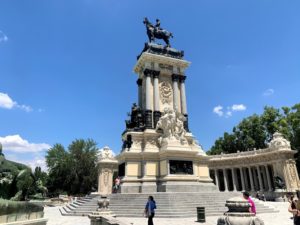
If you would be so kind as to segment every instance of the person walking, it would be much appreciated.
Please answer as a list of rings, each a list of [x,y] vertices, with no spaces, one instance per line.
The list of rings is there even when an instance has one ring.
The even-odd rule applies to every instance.
[[[148,216],[148,225],[154,225],[153,222],[153,218],[155,214],[156,204],[155,200],[154,200],[153,196],[149,196],[148,199],[148,200],[145,207],[145,212],[144,212],[146,216],[147,218]]]
[[[290,218],[293,219],[294,219],[294,218],[297,213],[296,209],[297,210],[296,204],[297,206],[297,200],[294,200],[294,195],[291,195],[289,198],[288,203],[289,201],[289,206],[288,211],[292,213],[294,215]]]
[[[254,213],[256,216],[256,209],[255,205],[253,201],[250,197],[250,194],[247,192],[243,192],[243,196],[245,200],[246,199],[250,205],[249,210],[250,213]]]
[[[293,213],[294,217],[294,225],[300,225],[300,202],[299,199],[296,203],[296,209],[292,209],[290,204],[289,211],[289,212]]]

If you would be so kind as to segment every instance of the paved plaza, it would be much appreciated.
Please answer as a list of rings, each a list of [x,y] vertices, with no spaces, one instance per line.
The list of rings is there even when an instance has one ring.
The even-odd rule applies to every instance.
[[[281,203],[269,202],[265,204],[268,204],[280,211],[277,213],[273,213],[259,214],[258,217],[262,218],[266,225],[292,225],[293,223],[291,219],[291,214],[287,211],[288,207],[288,202]],[[73,216],[61,216],[59,211],[59,207],[45,207],[45,217],[49,219],[47,225],[88,225],[91,223],[87,217]],[[196,217],[194,218],[181,218],[177,219],[155,218],[154,221],[154,225],[191,225],[195,224],[212,225],[216,225],[218,217],[207,217],[207,223],[200,223],[196,222]],[[121,221],[127,225],[147,225],[147,218],[117,218]]]

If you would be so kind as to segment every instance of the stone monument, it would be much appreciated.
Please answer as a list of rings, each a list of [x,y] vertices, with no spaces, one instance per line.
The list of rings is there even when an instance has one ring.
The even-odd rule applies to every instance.
[[[134,71],[137,75],[138,97],[138,104],[134,103],[132,107],[129,120],[126,120],[126,130],[122,133],[123,144],[121,153],[116,158],[119,163],[119,174],[122,178],[121,189],[121,193],[174,192],[182,191],[187,192],[215,190],[214,186],[208,172],[208,161],[205,153],[194,137],[189,129],[186,96],[185,81],[187,77],[185,71],[191,63],[184,59],[184,52],[170,47],[169,39],[173,34],[161,28],[159,19],[154,27],[147,18],[144,21],[149,39],[149,43],[146,43],[142,52],[137,58],[137,61],[134,67]],[[154,43],[155,38],[165,40],[166,46]]]
[[[106,196],[112,193],[113,178],[113,174],[117,171],[117,165],[119,163],[115,159],[112,151],[109,147],[105,146],[104,148],[100,150],[98,157],[98,162],[99,170],[98,175],[99,173],[98,182],[98,193],[102,196]]]

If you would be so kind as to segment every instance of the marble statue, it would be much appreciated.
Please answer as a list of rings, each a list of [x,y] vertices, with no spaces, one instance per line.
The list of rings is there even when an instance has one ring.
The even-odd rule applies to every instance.
[[[177,140],[182,144],[186,144],[187,142],[186,138],[185,137],[186,132],[184,128],[184,120],[185,120],[184,116],[180,113],[171,109],[167,108],[165,108],[163,114],[159,120],[156,127],[156,130],[162,130],[162,135],[159,139],[160,146],[161,144],[162,146],[164,142],[168,142],[168,140]]]
[[[269,144],[269,148],[278,150],[281,149],[290,149],[291,147],[290,142],[284,138],[282,134],[278,132],[275,132],[273,135],[273,139],[271,140]]]

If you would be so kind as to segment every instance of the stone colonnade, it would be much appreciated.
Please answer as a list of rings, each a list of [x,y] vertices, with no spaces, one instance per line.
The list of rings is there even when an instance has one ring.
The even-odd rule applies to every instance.
[[[259,165],[225,168],[215,168],[214,170],[210,170],[210,173],[214,175],[213,179],[215,183],[218,187],[220,191],[253,191],[251,192],[258,191],[273,191],[275,187],[273,180],[273,176],[274,172],[272,164],[267,164],[263,165]]]
[[[210,156],[209,162],[210,176],[218,187],[220,191],[248,191],[255,192],[253,191],[267,192],[278,191],[279,189],[290,192],[294,192],[300,188],[300,184],[294,158],[296,151],[292,150],[289,142],[280,133],[276,132],[273,136],[273,138],[268,145],[268,147],[264,149],[228,154],[223,154],[214,156]]]
[[[161,74],[157,64],[154,69],[145,69],[143,72],[144,77],[142,76],[137,80],[138,90],[138,99],[139,107],[145,110],[146,128],[155,128],[163,110],[160,106],[160,90],[159,88],[160,78],[159,78]],[[186,76],[179,74],[174,73],[170,76],[172,81],[172,87],[173,109],[181,113],[187,118],[188,117],[187,110],[185,83]],[[187,129],[187,121],[185,125]]]

